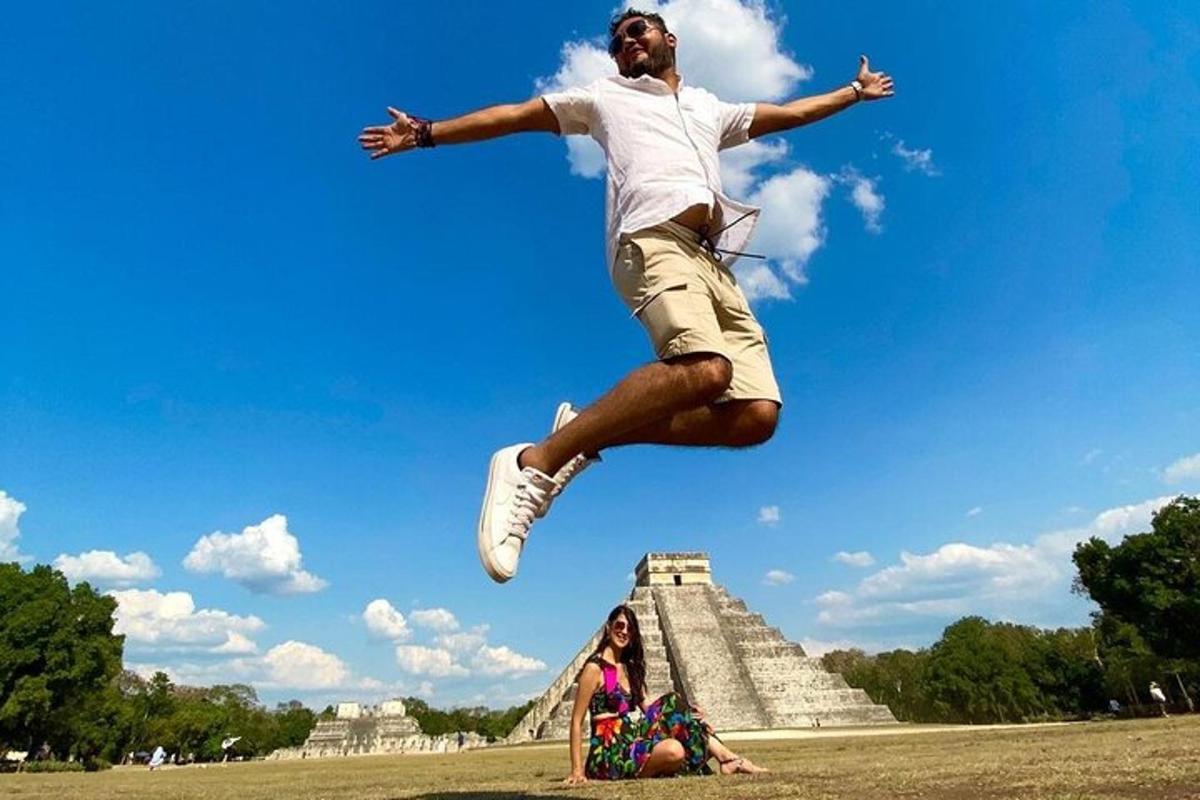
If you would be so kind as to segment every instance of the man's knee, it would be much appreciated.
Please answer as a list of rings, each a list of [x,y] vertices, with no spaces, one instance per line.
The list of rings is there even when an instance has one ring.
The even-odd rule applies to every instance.
[[[732,366],[729,360],[720,355],[704,353],[683,358],[676,362],[686,367],[692,379],[691,383],[697,395],[697,400],[701,403],[711,402],[721,396],[728,388],[732,380]]]
[[[778,425],[779,407],[777,403],[769,400],[752,400],[747,403],[740,416],[739,421],[744,443],[748,446],[765,443],[772,437]]]
[[[717,355],[708,355],[701,361],[696,362],[696,373],[701,393],[707,401],[711,401],[723,395],[733,381],[733,366],[725,356]]]

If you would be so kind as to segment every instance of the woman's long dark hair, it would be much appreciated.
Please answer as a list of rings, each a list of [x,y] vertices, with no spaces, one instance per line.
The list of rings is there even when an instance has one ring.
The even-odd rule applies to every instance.
[[[622,604],[612,609],[608,616],[601,639],[594,654],[599,656],[610,643],[609,627],[621,614],[625,615],[629,628],[629,643],[621,653],[620,660],[626,667],[635,706],[641,706],[645,698],[646,687],[645,682],[646,672],[643,646],[639,623],[636,614],[628,605]]]

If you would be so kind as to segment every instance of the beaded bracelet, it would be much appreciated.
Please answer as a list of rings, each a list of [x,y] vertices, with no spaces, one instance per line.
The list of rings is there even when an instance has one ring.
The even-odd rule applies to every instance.
[[[409,115],[410,121],[415,124],[415,143],[417,148],[431,148],[435,146],[432,135],[432,120]]]

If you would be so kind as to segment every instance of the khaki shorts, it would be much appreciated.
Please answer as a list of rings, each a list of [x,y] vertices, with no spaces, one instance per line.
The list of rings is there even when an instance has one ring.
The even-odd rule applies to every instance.
[[[621,236],[612,271],[613,282],[620,297],[646,329],[659,360],[667,360],[691,353],[712,353],[725,357],[732,365],[732,384],[717,401],[765,399],[781,404],[781,397],[768,354],[766,339],[731,271],[702,248],[693,232],[677,223],[669,222]]]

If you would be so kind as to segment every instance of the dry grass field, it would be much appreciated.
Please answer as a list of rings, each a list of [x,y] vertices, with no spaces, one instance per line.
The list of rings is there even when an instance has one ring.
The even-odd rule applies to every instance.
[[[1148,720],[1002,729],[911,730],[902,735],[830,735],[808,738],[732,742],[734,747],[774,770],[769,776],[684,778],[562,787],[568,760],[565,746],[502,748],[452,755],[365,757],[317,761],[244,763],[204,768],[182,767],[150,773],[143,768],[129,768],[88,775],[0,775],[0,797],[63,800],[383,800],[406,798],[445,800],[528,798],[644,798],[668,796],[688,800],[724,798],[887,798],[1069,800],[1088,798],[1145,798],[1149,800],[1200,798],[1200,716]]]

